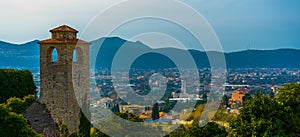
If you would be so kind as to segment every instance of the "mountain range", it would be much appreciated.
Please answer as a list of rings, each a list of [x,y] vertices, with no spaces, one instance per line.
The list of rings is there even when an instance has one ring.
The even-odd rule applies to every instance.
[[[23,44],[13,44],[1,41],[0,42],[0,68],[14,68],[27,69],[34,70],[38,69],[39,65],[39,49],[38,40],[36,40]]]
[[[207,57],[207,53],[214,56],[218,56],[222,53],[213,51],[206,52],[195,50],[185,50],[173,48],[152,49],[146,45],[138,41],[136,42],[129,41],[116,37],[110,37],[106,38],[102,38],[92,41],[91,42],[90,50],[91,66],[97,68],[110,68],[117,51],[124,51],[125,57],[122,58],[126,60],[126,53],[128,57],[135,52],[140,52],[151,51],[142,55],[135,59],[131,66],[131,67],[144,69],[151,68],[164,68],[175,67],[175,63],[171,59],[164,55],[158,53],[170,53],[173,55],[177,55],[179,60],[181,55],[184,55],[189,52],[198,67],[209,67],[210,65]],[[294,49],[278,49],[276,50],[247,50],[235,52],[224,53],[227,67],[232,68],[300,68],[300,50]],[[30,71],[38,70],[39,66],[39,50],[38,39],[24,44],[14,44],[0,41],[0,68],[8,67],[13,68],[29,69]]]

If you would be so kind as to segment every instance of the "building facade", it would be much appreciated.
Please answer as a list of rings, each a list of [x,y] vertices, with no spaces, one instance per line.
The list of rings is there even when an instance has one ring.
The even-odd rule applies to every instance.
[[[232,101],[239,101],[241,104],[243,102],[243,98],[242,100],[243,96],[245,96],[246,92],[245,94],[245,91],[238,91],[240,90],[236,91],[232,93],[232,98],[231,96]]]

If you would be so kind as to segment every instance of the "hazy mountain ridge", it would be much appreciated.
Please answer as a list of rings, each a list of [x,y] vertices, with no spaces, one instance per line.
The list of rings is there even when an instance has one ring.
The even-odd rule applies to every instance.
[[[39,67],[39,49],[38,40],[34,40],[23,44],[13,44],[1,41],[0,42],[0,66],[1,68],[5,67],[16,68],[30,68],[37,69],[35,68]]]
[[[235,52],[224,53],[225,58],[227,67],[232,68],[254,68],[258,67],[265,68],[299,68],[300,66],[300,50],[294,49],[278,49],[274,50],[247,50]],[[127,47],[132,49],[127,50],[129,54],[135,50],[140,51],[135,47],[142,48],[148,48],[151,52],[139,57],[131,66],[139,68],[144,68],[144,69],[148,67],[152,68],[167,67],[174,67],[175,65],[170,59],[165,56],[152,52],[157,52],[165,50],[178,54],[179,56],[186,52],[182,50],[178,49],[171,48],[155,49],[151,49],[145,45],[139,42],[129,42],[125,44],[131,44]],[[113,59],[118,50],[126,41],[122,39],[116,37],[107,39],[101,38],[92,42],[91,49],[100,46],[101,42],[103,42],[99,49],[99,53],[97,59],[96,67],[103,67],[110,68]],[[200,67],[209,67],[210,65],[206,53],[202,51],[194,50],[188,50],[194,59],[197,66]],[[210,55],[215,56],[220,56],[221,52],[209,51]],[[114,43],[112,45],[109,43]]]
[[[96,62],[96,68],[102,67],[103,68],[110,68],[111,64],[115,55],[121,47],[126,45],[126,51],[128,51],[128,54],[132,53],[136,51],[150,51],[152,52],[143,55],[136,59],[132,66],[136,68],[148,68],[171,67],[175,67],[175,64],[170,59],[163,55],[154,52],[174,52],[175,54],[180,56],[182,53],[186,53],[186,51],[179,49],[170,48],[156,49],[152,49],[140,42],[135,42],[127,41],[123,39],[116,37],[111,37],[109,38],[101,38],[97,40],[92,41],[90,49],[91,55],[91,62]],[[268,68],[300,68],[300,50],[294,49],[278,49],[276,50],[250,50],[240,51],[236,52],[224,53],[227,65],[227,67],[232,68],[253,68],[257,67]],[[38,40],[35,40],[24,44],[13,44],[5,42],[0,41],[0,67],[23,68],[39,68],[39,49]],[[193,50],[188,50],[194,59],[198,67],[209,67],[209,62],[206,53],[201,51]],[[211,55],[215,55],[216,56],[222,54],[219,52],[210,51]],[[97,54],[98,50],[100,52]]]

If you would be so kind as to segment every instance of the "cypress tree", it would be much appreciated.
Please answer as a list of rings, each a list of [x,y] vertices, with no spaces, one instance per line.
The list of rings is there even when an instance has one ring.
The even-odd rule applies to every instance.
[[[159,112],[158,103],[155,103],[152,109],[152,120],[158,120],[159,118]]]

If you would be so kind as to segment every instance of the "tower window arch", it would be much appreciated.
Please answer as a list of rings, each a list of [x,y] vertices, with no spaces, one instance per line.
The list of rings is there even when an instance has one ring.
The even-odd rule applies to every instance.
[[[47,57],[48,55],[47,59],[49,63],[54,63],[59,61],[59,54],[58,50],[54,47],[50,47],[47,52]]]
[[[73,62],[79,63],[83,63],[83,51],[80,47],[76,47],[73,51]]]
[[[73,51],[73,62],[77,62],[77,52],[75,48]]]
[[[51,62],[57,62],[58,60],[58,53],[56,48],[55,47],[52,51]]]

